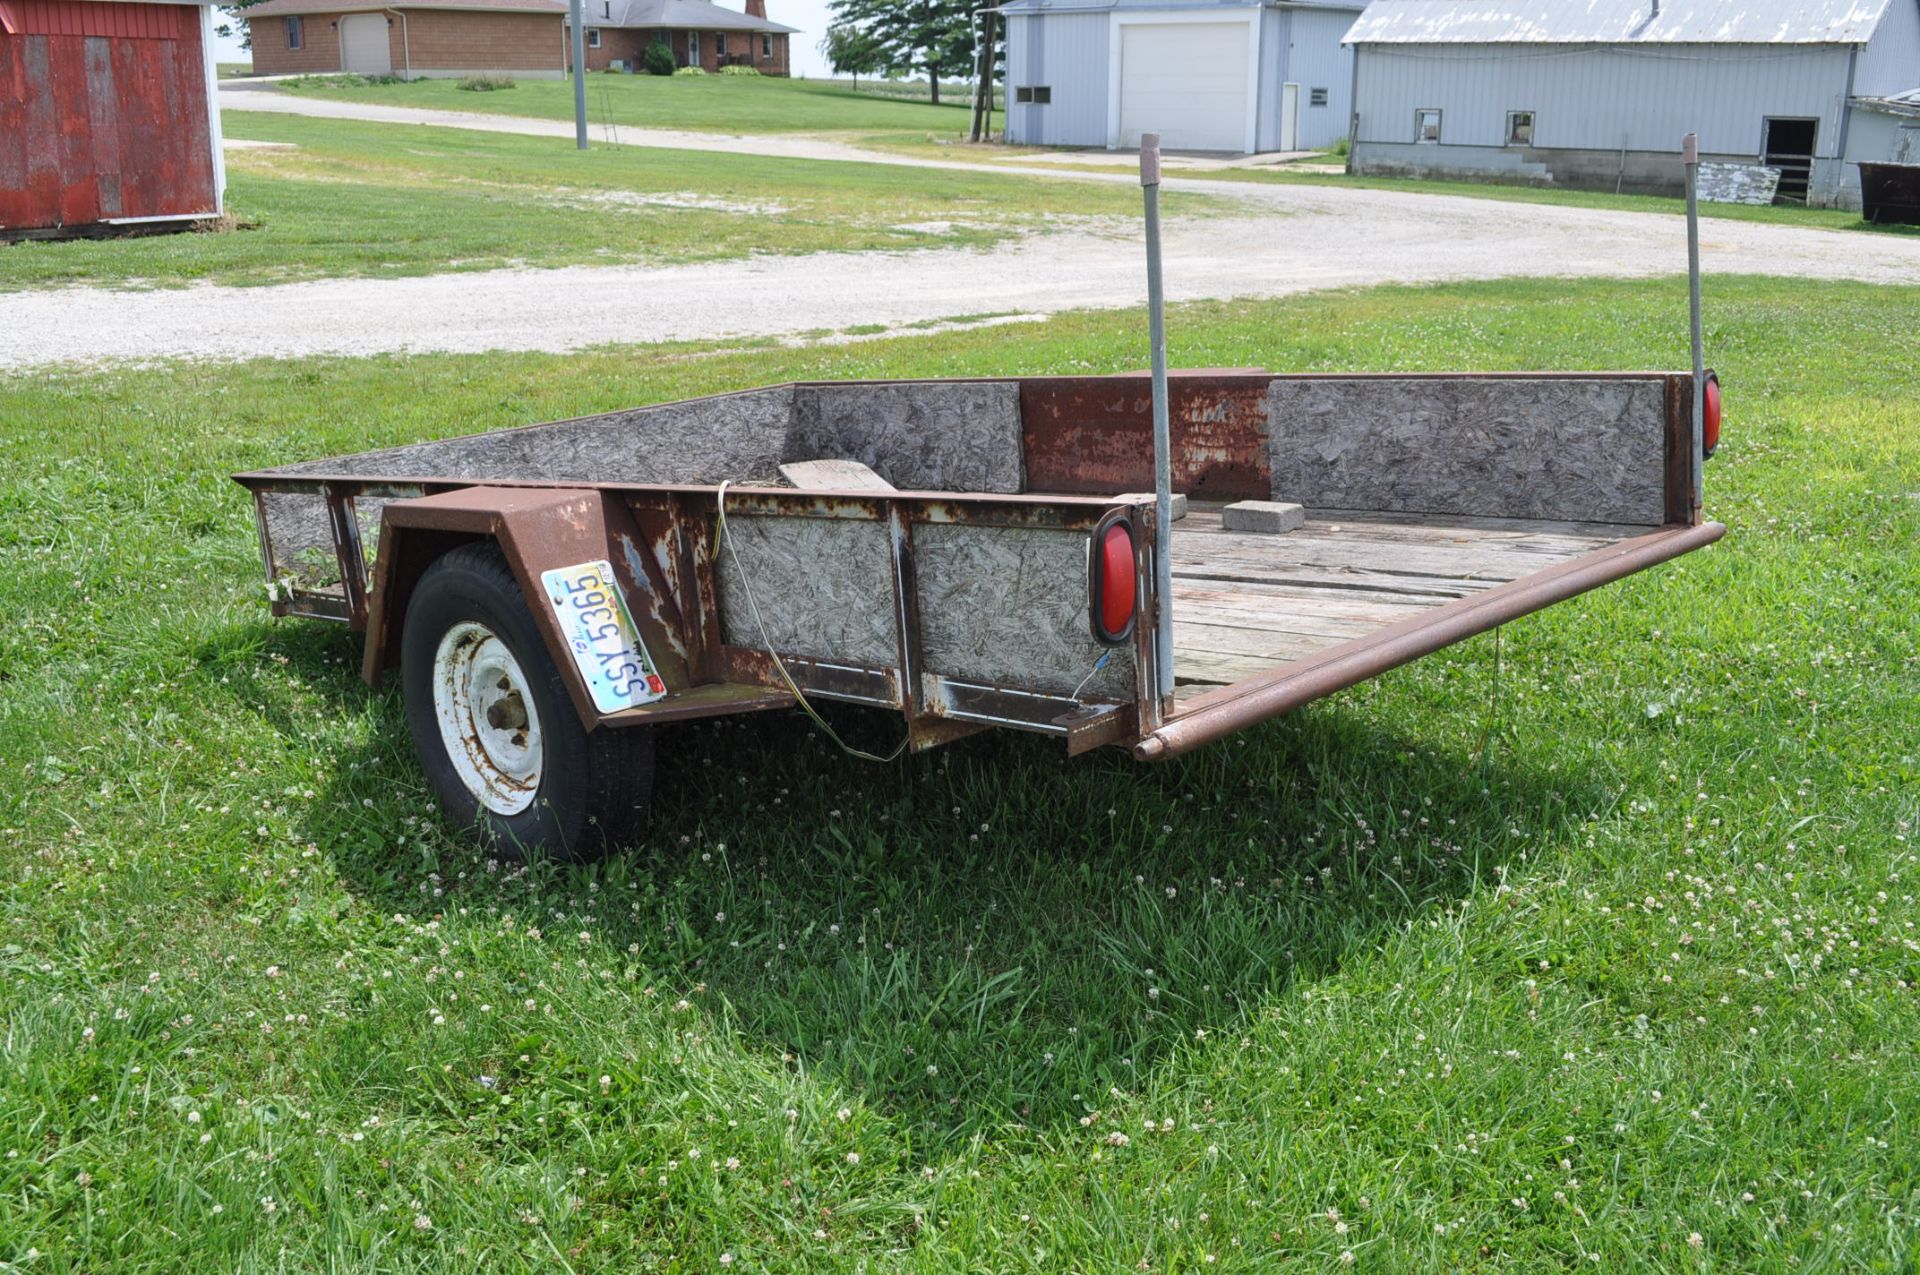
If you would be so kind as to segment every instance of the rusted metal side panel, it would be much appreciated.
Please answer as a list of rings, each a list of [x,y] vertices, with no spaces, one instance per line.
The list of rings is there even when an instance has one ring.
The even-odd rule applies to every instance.
[[[1029,379],[1021,383],[1021,403],[1028,490],[1039,492],[1115,494],[1153,489],[1153,461],[1150,378],[1141,376]],[[1263,375],[1181,375],[1169,379],[1173,489],[1200,500],[1268,499],[1270,493],[1266,394],[1271,377]]]
[[[1664,452],[1663,480],[1665,495],[1666,523],[1692,526],[1700,521],[1701,511],[1695,503],[1691,467],[1693,449],[1691,419],[1693,381],[1690,375],[1670,374],[1664,380]]]

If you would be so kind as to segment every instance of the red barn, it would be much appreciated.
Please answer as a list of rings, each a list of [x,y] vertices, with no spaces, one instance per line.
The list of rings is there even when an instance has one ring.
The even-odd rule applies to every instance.
[[[0,0],[0,239],[94,232],[115,227],[189,224],[221,214],[224,183],[210,5],[199,3],[153,3],[122,0]]]

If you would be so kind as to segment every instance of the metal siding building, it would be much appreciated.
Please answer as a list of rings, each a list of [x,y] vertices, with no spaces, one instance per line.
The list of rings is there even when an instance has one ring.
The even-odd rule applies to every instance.
[[[1657,9],[1647,0],[1597,0],[1575,9],[1537,1],[1488,5],[1482,0],[1376,0],[1348,34],[1357,71],[1352,169],[1358,173],[1469,177],[1589,188],[1675,194],[1683,180],[1676,155],[1684,133],[1698,132],[1703,156],[1719,162],[1752,164],[1768,160],[1795,177],[1804,170],[1807,199],[1816,204],[1858,205],[1851,99],[1872,84],[1913,79],[1920,64],[1920,0],[1668,0]]]
[[[49,237],[101,227],[172,223],[182,226],[221,214],[224,185],[211,12],[204,0],[187,3],[124,3],[117,0],[0,0],[0,238]]]
[[[1007,141],[1025,144],[1117,148],[1134,146],[1142,129],[1162,131],[1168,148],[1241,151],[1324,148],[1347,134],[1351,57],[1339,42],[1361,7],[1358,1],[1279,3],[1164,0],[1152,3],[1017,0],[1001,9],[1007,24]]]

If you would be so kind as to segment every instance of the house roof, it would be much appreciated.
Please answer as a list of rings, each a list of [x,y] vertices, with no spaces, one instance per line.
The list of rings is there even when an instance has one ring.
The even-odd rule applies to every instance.
[[[1374,0],[1344,38],[1347,44],[1621,43],[1860,44],[1869,40],[1890,0],[1456,0]]]
[[[659,28],[777,33],[797,33],[795,29],[704,0],[585,0],[586,18],[595,26],[612,28]]]
[[[569,6],[556,0],[390,0],[386,3],[376,0],[265,0],[265,2],[239,10],[239,16],[248,20],[258,17],[293,16],[320,13],[351,12],[392,8],[408,9],[461,10],[485,12],[524,12],[565,14]]]

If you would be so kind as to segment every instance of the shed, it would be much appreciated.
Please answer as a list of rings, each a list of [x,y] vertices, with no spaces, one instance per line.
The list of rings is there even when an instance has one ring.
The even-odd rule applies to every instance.
[[[1159,132],[1168,149],[1240,153],[1321,149],[1346,135],[1349,110],[1350,57],[1339,42],[1362,7],[1360,0],[1291,0],[1285,4],[1222,0],[1088,2],[1084,0],[1015,0],[999,8],[1006,21],[1007,141],[1034,145],[1134,148],[1143,132]]]
[[[558,0],[402,0],[388,5],[372,0],[268,0],[241,11],[250,31],[254,72],[262,75],[353,73],[381,78],[482,77],[561,78],[564,74],[566,4]]]
[[[224,182],[210,6],[203,3],[134,3],[121,0],[0,0],[0,238],[51,237],[135,226],[185,226],[222,214]]]
[[[1857,99],[1909,90],[1920,59],[1920,3],[1911,0],[1546,0],[1374,0],[1346,35],[1355,63],[1354,130],[1350,165],[1355,173],[1466,178],[1673,195],[1684,183],[1676,152],[1685,133],[1697,132],[1705,159],[1778,168],[1780,197],[1820,205],[1858,207],[1857,159],[1850,145]]]

